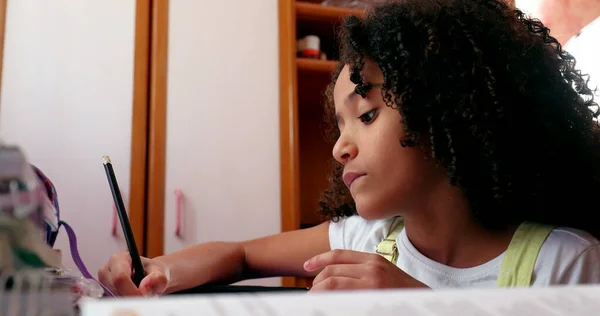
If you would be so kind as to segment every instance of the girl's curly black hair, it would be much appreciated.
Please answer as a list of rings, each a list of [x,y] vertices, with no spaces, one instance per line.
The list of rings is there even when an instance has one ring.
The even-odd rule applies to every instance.
[[[335,141],[340,135],[333,118],[332,88],[343,66],[350,65],[352,82],[363,88],[359,73],[367,57],[380,67],[384,76],[382,95],[387,105],[397,108],[401,114],[407,137],[400,140],[402,146],[428,146],[431,157],[444,167],[451,183],[460,187],[468,200],[475,219],[488,229],[501,228],[527,221],[572,227],[585,230],[600,237],[600,223],[591,219],[597,212],[600,201],[600,133],[593,93],[587,86],[587,77],[575,68],[575,60],[557,41],[540,21],[528,18],[524,13],[500,1],[486,0],[406,0],[389,2],[372,7],[363,18],[351,16],[342,23],[340,35],[340,62],[327,92],[328,100],[326,108],[330,140]],[[334,220],[357,213],[346,186],[341,181],[342,166],[334,161],[330,187],[320,202],[320,213]]]

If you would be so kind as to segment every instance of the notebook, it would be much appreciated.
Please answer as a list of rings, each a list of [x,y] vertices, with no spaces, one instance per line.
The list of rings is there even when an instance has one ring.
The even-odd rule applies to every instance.
[[[465,289],[443,290],[395,290],[312,293],[258,293],[166,296],[157,298],[131,298],[92,300],[84,300],[81,306],[82,316],[143,316],[147,315],[166,316],[200,315],[207,316],[296,316],[304,315],[319,316],[368,316],[506,316],[524,315],[531,316],[587,316],[600,314],[600,286],[572,286],[574,287]]]

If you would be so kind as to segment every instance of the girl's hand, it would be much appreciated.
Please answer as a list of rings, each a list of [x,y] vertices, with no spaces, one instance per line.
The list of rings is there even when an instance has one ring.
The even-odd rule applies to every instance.
[[[413,278],[389,261],[379,255],[347,250],[334,250],[316,256],[305,262],[304,266],[305,270],[310,272],[323,269],[313,280],[313,285],[310,291],[337,290],[371,289],[394,288],[427,288],[427,286]]]
[[[167,286],[169,279],[169,271],[165,264],[155,259],[141,258],[146,274],[145,278],[141,282],[138,289],[132,281],[132,261],[128,252],[121,252],[112,256],[108,262],[98,272],[99,281],[107,287],[117,296],[137,296],[141,295],[148,296],[163,294]]]

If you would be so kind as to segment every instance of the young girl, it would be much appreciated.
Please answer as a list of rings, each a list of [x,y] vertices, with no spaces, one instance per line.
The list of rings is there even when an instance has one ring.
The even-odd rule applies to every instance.
[[[341,61],[330,90],[327,111],[332,121],[333,153],[336,163],[332,177],[332,187],[324,194],[320,211],[332,220],[315,227],[237,243],[206,243],[160,257],[143,260],[147,275],[137,289],[131,280],[131,262],[127,253],[115,254],[99,272],[100,280],[118,295],[141,295],[169,293],[207,283],[228,283],[244,279],[277,276],[315,276],[311,290],[426,287],[435,289],[447,287],[542,286],[600,282],[600,224],[591,219],[598,208],[600,185],[600,131],[593,112],[594,103],[584,77],[575,69],[575,62],[542,24],[496,0],[407,0],[375,6],[363,19],[349,17],[341,28]]]

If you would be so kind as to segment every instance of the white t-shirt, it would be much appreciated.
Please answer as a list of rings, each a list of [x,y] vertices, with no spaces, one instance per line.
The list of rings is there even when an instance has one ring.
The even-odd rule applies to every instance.
[[[563,284],[600,283],[600,242],[590,234],[579,230],[558,227],[552,231],[541,248],[535,265],[532,286],[545,286]],[[444,265],[429,259],[414,248],[403,229],[396,240],[398,251],[397,266],[415,279],[434,289],[453,287],[495,287],[501,263],[504,257],[504,253],[488,262],[472,268],[456,268]],[[393,219],[368,221],[358,216],[353,216],[330,223],[329,230],[330,245],[332,250],[341,249],[375,253],[377,246],[388,234]]]

